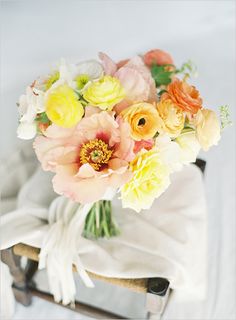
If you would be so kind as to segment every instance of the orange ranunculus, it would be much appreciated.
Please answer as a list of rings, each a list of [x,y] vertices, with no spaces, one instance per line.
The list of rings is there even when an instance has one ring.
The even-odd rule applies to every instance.
[[[145,140],[153,138],[157,131],[160,126],[159,122],[161,121],[157,111],[154,105],[149,103],[142,102],[140,103],[134,104],[123,110],[120,114],[124,121],[128,122],[131,128],[131,136],[135,141]]]
[[[156,49],[148,51],[143,57],[144,61],[144,63],[151,68],[152,64],[162,65],[169,64],[174,64],[173,60],[169,53],[166,52],[159,49]]]
[[[188,112],[192,114],[197,114],[198,110],[202,108],[202,99],[200,96],[199,92],[195,87],[188,84],[187,82],[176,79],[170,84],[169,84],[167,88],[167,92],[162,95],[162,100],[171,99],[174,104],[175,104],[181,109],[186,112]]]

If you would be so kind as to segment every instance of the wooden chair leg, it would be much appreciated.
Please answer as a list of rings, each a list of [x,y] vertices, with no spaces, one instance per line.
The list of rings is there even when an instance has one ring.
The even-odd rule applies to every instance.
[[[33,278],[38,269],[38,262],[29,259],[28,258],[27,263],[24,273],[25,271],[25,275],[27,286],[31,288],[35,288],[36,286],[35,281],[34,283]]]
[[[28,291],[27,283],[24,271],[21,267],[20,263],[21,259],[21,257],[14,255],[12,248],[10,248],[1,251],[1,259],[4,263],[8,265],[11,274],[13,278],[13,284],[12,286],[15,297],[17,301],[26,306],[30,305],[31,303],[32,296],[29,290]]]
[[[163,278],[150,278],[148,281],[147,293],[146,298],[146,302],[147,318],[150,319],[161,319],[161,316],[163,313],[168,300],[170,289],[168,280]]]

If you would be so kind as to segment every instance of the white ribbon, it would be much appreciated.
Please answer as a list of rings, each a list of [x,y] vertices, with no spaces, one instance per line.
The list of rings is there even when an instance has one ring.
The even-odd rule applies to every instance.
[[[52,203],[49,209],[49,217],[48,217],[50,228],[47,234],[43,240],[41,251],[39,257],[39,269],[47,268],[48,277],[50,290],[53,295],[56,302],[61,302],[66,305],[74,302],[75,298],[76,290],[72,267],[74,264],[81,278],[87,287],[94,287],[93,283],[89,277],[84,267],[78,254],[77,242],[79,233],[81,234],[85,219],[93,204],[81,205],[63,197],[57,197]]]

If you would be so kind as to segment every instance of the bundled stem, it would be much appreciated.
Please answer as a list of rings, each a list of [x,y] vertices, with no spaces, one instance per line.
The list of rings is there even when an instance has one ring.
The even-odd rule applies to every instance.
[[[113,219],[112,214],[112,212],[111,201],[107,200],[100,200],[95,203],[89,212],[86,218],[83,232],[83,236],[86,238],[94,239],[101,238],[109,238],[113,236],[117,236],[119,234],[119,230],[116,224]]]

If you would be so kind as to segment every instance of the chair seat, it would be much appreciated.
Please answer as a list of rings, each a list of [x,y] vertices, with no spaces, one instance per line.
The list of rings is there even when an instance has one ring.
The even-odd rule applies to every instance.
[[[116,278],[106,277],[90,272],[88,272],[89,276],[92,278],[100,280],[105,281],[111,284],[120,286],[136,292],[142,293],[146,293],[147,291],[147,281],[149,280],[144,278],[140,279],[128,279]],[[40,260],[38,256],[41,249],[34,247],[21,243],[14,246],[13,249],[14,254],[18,256],[22,256],[26,257],[31,260],[36,261]],[[74,271],[76,271],[76,269],[74,266]]]

